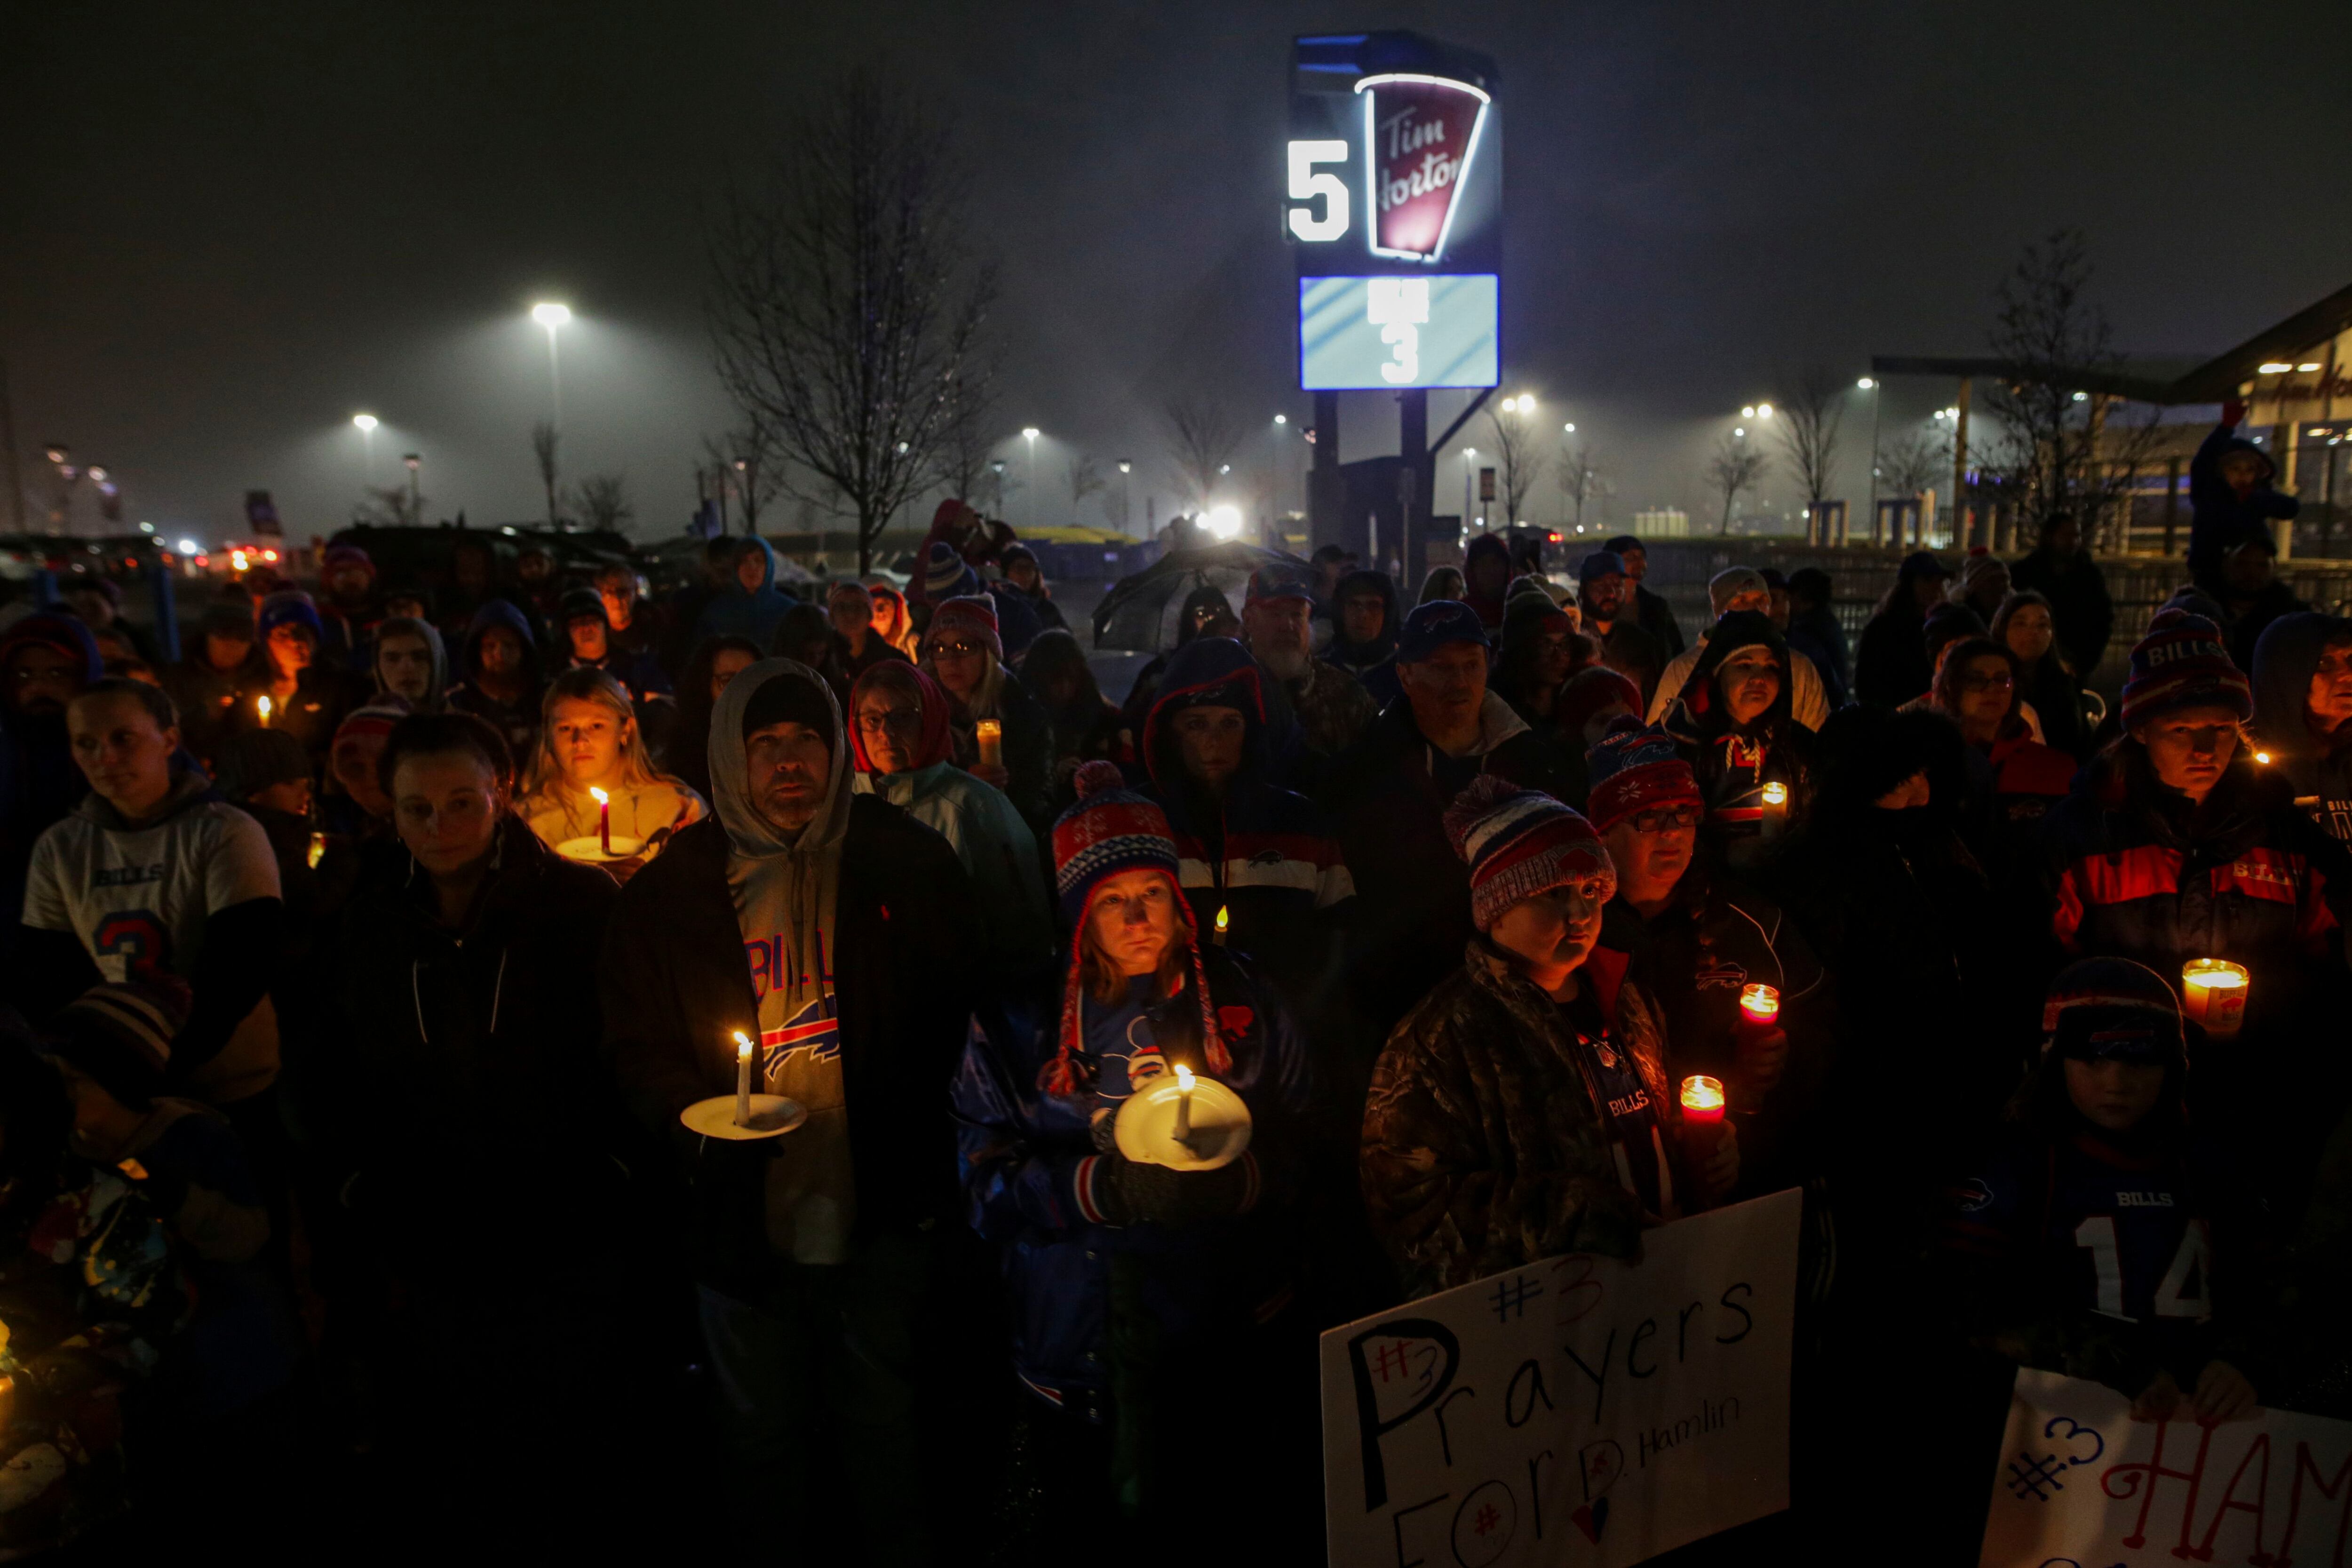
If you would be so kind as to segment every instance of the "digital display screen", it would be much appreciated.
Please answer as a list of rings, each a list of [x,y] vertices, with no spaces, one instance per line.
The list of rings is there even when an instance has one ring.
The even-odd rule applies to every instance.
[[[1299,281],[1301,388],[1307,390],[1370,390],[1417,387],[1491,387],[1498,383],[1498,278],[1491,273],[1457,275],[1302,278]]]

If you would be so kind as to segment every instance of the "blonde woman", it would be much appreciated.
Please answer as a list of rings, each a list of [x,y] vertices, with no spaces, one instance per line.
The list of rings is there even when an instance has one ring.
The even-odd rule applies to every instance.
[[[686,783],[656,770],[641,738],[626,692],[611,676],[597,668],[583,667],[566,671],[551,684],[544,700],[541,741],[531,757],[526,791],[518,809],[536,835],[551,847],[600,835],[600,806],[590,789],[602,789],[609,798],[612,835],[643,841],[648,859],[678,829],[707,816],[706,802]]]

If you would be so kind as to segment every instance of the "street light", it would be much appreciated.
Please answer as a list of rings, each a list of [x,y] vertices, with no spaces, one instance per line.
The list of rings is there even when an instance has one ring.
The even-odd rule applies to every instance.
[[[404,455],[403,461],[409,474],[409,521],[412,526],[421,525],[421,500],[419,493],[419,472],[421,466],[421,456],[415,452]]]
[[[1563,424],[1563,431],[1567,434],[1573,434],[1576,429],[1576,425],[1572,422]]]
[[[372,435],[380,423],[377,417],[370,414],[362,413],[354,416],[352,422],[363,434]]]
[[[1037,426],[1024,426],[1021,433],[1027,444],[1028,451],[1028,480],[1033,491],[1033,507],[1037,506],[1035,463],[1036,442],[1041,433]]]
[[[362,433],[363,447],[362,481],[364,487],[373,478],[372,454],[373,435],[380,422],[375,416],[366,413],[353,415],[352,424]]]
[[[1759,419],[1769,419],[1773,415],[1773,410],[1769,403],[1760,403],[1756,405],[1756,417]]]
[[[541,302],[532,307],[530,319],[546,330],[549,346],[552,423],[561,426],[561,405],[557,341],[558,329],[571,321],[572,314],[567,305],[555,302]]]
[[[1122,495],[1120,517],[1122,533],[1124,533],[1131,518],[1131,476],[1132,463],[1130,459],[1118,459],[1116,466],[1122,478],[1121,486]]]
[[[1858,379],[1856,385],[1858,389],[1866,391],[1871,390],[1874,387],[1875,384],[1873,378],[1868,376],[1864,376]]]
[[[1465,446],[1463,449],[1465,500],[1462,514],[1462,528],[1466,531],[1471,515],[1472,506],[1472,488],[1475,461],[1477,455],[1476,447]]]

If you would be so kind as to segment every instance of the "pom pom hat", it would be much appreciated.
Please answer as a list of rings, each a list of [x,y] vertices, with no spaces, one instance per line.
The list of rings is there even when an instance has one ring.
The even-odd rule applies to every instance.
[[[2165,978],[2135,962],[2105,956],[2073,963],[2054,979],[2046,998],[2043,1016],[2044,1055],[2093,1061],[2109,1059],[2149,1065],[2187,1066],[2182,1013],[2171,986]]]
[[[950,598],[939,605],[924,635],[922,645],[927,653],[931,645],[959,633],[986,645],[1001,662],[1004,654],[994,601],[983,594]]]
[[[2228,708],[2242,722],[2252,719],[2253,707],[2249,679],[2229,658],[2218,625],[2206,617],[2177,609],[2164,609],[2150,621],[2147,633],[2131,651],[2128,672],[2121,693],[2121,721],[2126,729],[2167,710],[2192,705]]]
[[[1588,813],[1593,828],[1601,834],[1643,810],[1681,803],[1702,808],[1705,802],[1692,770],[1671,736],[1659,730],[1633,728],[1611,733],[1586,753],[1590,785]]]
[[[1484,934],[1510,906],[1579,878],[1596,875],[1606,878],[1612,894],[1617,876],[1606,848],[1586,818],[1546,794],[1519,788],[1495,774],[1482,774],[1459,795],[1444,813],[1444,825],[1452,844],[1469,868],[1475,925]]]
[[[1048,1093],[1065,1097],[1079,1091],[1076,1057],[1079,1043],[1080,976],[1092,908],[1104,882],[1124,871],[1152,870],[1166,878],[1182,928],[1180,938],[1189,950],[1202,1022],[1204,1061],[1213,1074],[1231,1071],[1231,1057],[1217,1026],[1199,950],[1199,934],[1180,882],[1178,848],[1163,810],[1149,797],[1128,788],[1117,765],[1097,759],[1082,764],[1073,779],[1079,800],[1055,821],[1052,836],[1058,899],[1073,934],[1057,1052],[1041,1076],[1041,1087]]]

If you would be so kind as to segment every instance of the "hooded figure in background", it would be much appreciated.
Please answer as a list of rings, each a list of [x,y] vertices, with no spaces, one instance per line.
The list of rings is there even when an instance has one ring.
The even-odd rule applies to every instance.
[[[1180,606],[1172,648],[1155,654],[1135,676],[1122,713],[1129,730],[1139,733],[1148,716],[1161,677],[1170,660],[1195,637],[1205,634],[1238,638],[1239,620],[1223,589],[1204,582],[1188,593]]]
[[[370,650],[372,675],[378,701],[395,699],[415,712],[436,712],[442,710],[448,689],[448,662],[446,646],[437,629],[427,620],[397,616],[377,623]]]
[[[2192,458],[2189,473],[2192,518],[2187,562],[2193,582],[2216,595],[2225,593],[2224,565],[2230,552],[2252,535],[2275,543],[2272,522],[2294,519],[2300,509],[2296,499],[2272,487],[2276,467],[2268,452],[2235,434],[2247,411],[2242,400],[2224,405],[2221,419]]]
[[[1349,572],[1339,578],[1330,596],[1334,634],[1320,657],[1361,679],[1393,656],[1403,623],[1399,594],[1393,581],[1386,572],[1366,569]]]
[[[2254,730],[2273,767],[2289,781],[2296,805],[2311,812],[2322,828],[2337,840],[2352,840],[2352,620],[2308,612],[2280,616],[2263,632],[2253,653]]]
[[[497,729],[516,758],[529,757],[536,748],[541,721],[544,683],[539,650],[528,616],[519,607],[503,598],[486,601],[474,616],[461,647],[458,665],[464,682],[449,691],[446,704],[450,710],[473,714]]]
[[[609,1052],[621,1087],[649,1130],[678,1151],[690,1188],[701,1324],[719,1394],[729,1485],[745,1540],[767,1537],[779,1510],[808,1525],[814,1555],[858,1555],[832,1534],[856,1532],[869,1561],[931,1562],[923,1510],[909,1507],[904,1479],[926,1462],[917,1435],[953,1426],[915,1378],[919,1306],[954,1201],[954,1134],[945,1099],[970,1018],[978,921],[967,876],[945,838],[877,796],[851,795],[848,742],[831,687],[808,667],[781,658],[751,666],[726,687],[711,720],[709,758],[715,815],[687,828],[625,887],[599,964]],[[809,1120],[786,1138],[737,1142],[687,1134],[677,1119],[688,1105],[734,1090],[738,1036],[756,1043],[758,1089],[799,1101]],[[839,1452],[852,1489],[849,1507],[817,1495],[824,1453]]]
[[[764,540],[754,537],[744,540],[736,559],[733,576],[703,611],[688,643],[690,647],[713,636],[744,636],[762,647],[771,647],[779,623],[799,601],[775,585],[778,566],[774,551]]]

